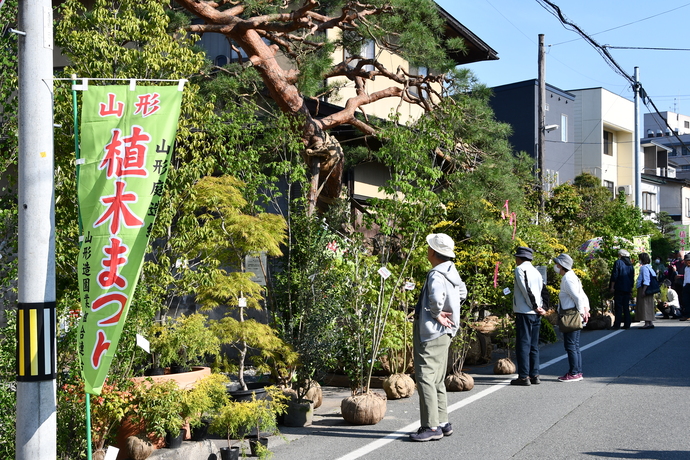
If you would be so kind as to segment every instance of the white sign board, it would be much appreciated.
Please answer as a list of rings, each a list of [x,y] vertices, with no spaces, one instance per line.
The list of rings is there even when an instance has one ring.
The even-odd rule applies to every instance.
[[[255,275],[250,279],[254,282],[262,286],[266,286],[266,280],[264,275],[264,271],[267,267],[266,262],[266,257],[265,253],[261,253],[260,257],[246,256],[245,259],[245,272],[250,272]]]

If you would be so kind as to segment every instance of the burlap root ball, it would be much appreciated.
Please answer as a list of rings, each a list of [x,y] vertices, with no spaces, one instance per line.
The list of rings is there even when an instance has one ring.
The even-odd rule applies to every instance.
[[[341,413],[344,419],[349,423],[356,425],[373,425],[382,420],[386,412],[386,398],[379,394],[372,392],[362,394],[354,395],[342,400],[341,405]]]
[[[320,407],[323,401],[323,394],[322,389],[319,383],[315,381],[311,381],[310,384],[309,389],[306,394],[305,399],[313,401],[314,405],[314,409]]]
[[[129,458],[133,460],[144,460],[150,456],[154,450],[152,444],[146,440],[143,440],[136,436],[131,436],[127,438],[127,443],[129,454]]]
[[[383,382],[383,388],[388,399],[400,399],[409,397],[414,393],[415,387],[415,382],[408,374],[398,373],[388,376]]]
[[[516,372],[516,367],[514,363],[508,358],[500,358],[496,363],[493,370],[494,374],[498,375],[502,375],[513,374]]]
[[[463,372],[452,374],[447,376],[444,382],[447,390],[452,392],[467,391],[473,389],[474,385],[474,381],[473,377],[469,374]]]

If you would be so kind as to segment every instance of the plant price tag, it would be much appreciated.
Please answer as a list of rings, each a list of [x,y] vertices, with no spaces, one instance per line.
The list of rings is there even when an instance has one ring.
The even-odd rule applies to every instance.
[[[505,295],[509,295],[511,292],[511,290],[510,289],[506,287],[503,291],[504,296]]]
[[[409,281],[405,283],[403,287],[404,290],[414,290],[415,288],[415,283]]]
[[[247,303],[246,298],[242,297],[241,297],[239,298],[238,299],[238,306],[241,307],[246,307],[247,305]]]
[[[379,274],[382,278],[387,279],[389,276],[390,278],[391,273],[386,267],[381,267],[378,271]]]
[[[150,353],[150,343],[146,338],[139,334],[136,334],[136,343],[137,345],[148,353]]]
[[[109,446],[107,450],[105,455],[104,460],[116,460],[117,457],[119,452],[119,449],[115,447],[111,446]]]

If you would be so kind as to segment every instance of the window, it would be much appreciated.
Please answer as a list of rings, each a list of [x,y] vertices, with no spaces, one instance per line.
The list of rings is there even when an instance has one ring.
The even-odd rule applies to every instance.
[[[603,132],[603,153],[606,155],[613,156],[613,133],[605,130]]]
[[[656,194],[648,192],[642,192],[642,210],[646,212],[656,212]]]
[[[685,165],[681,165],[680,168],[681,170],[686,171],[690,171],[690,165],[686,165],[688,164]]]
[[[428,76],[428,68],[423,66],[418,66],[420,67],[410,65],[409,70],[410,75],[415,75],[424,77]],[[412,86],[409,90],[412,95],[417,96],[419,95],[418,87]],[[428,93],[427,95],[425,90],[423,95],[428,98]]]
[[[686,129],[690,129],[690,121],[684,121],[684,128]]]
[[[560,132],[561,134],[561,142],[568,142],[568,118],[566,114],[561,114]]]
[[[611,193],[612,197],[615,197],[614,187],[614,183],[611,181],[604,180],[603,182],[603,186],[607,188]]]
[[[360,52],[360,56],[364,59],[375,59],[375,42],[372,40],[366,40],[362,45]],[[375,69],[373,65],[366,65],[361,68],[366,71],[372,71]],[[357,65],[358,60],[353,60],[349,65],[353,67]],[[351,55],[344,49],[344,55],[345,59],[349,58]]]

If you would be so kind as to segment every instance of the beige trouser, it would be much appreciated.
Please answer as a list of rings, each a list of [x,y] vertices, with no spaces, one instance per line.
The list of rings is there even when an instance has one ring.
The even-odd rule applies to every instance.
[[[422,427],[437,427],[441,423],[448,422],[446,390],[444,380],[445,380],[448,358],[448,351],[451,341],[450,335],[446,334],[427,342],[420,342],[419,338],[418,325],[415,324],[413,336],[415,374],[420,403],[420,418]]]

